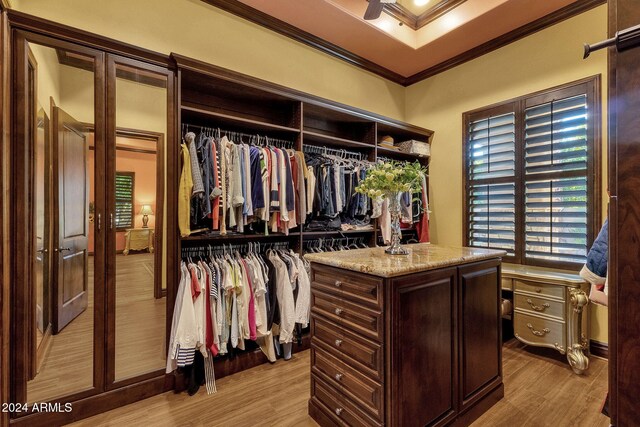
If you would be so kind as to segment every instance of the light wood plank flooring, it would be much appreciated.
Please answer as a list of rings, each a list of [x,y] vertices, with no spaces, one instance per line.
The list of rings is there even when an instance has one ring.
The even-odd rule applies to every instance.
[[[296,354],[289,362],[280,360],[273,365],[267,364],[218,380],[218,394],[207,395],[203,386],[195,397],[169,392],[75,423],[76,426],[239,426],[314,426],[318,425],[306,415],[310,388],[309,373],[309,350]],[[607,382],[607,362],[593,357],[589,371],[583,376],[575,375],[561,357],[545,349],[528,349],[514,339],[504,346],[505,398],[474,423],[472,427],[517,426],[609,426],[608,418],[600,414],[600,406],[606,394]]]
[[[166,362],[165,340],[166,298],[154,299],[153,264],[153,254],[144,253],[116,256],[116,351],[115,355],[116,381],[164,368]],[[58,334],[52,337],[52,345],[39,372],[34,379],[28,382],[27,397],[29,402],[42,402],[92,388],[93,382],[93,351],[94,295],[93,257],[90,257],[88,277],[89,281],[88,308]]]

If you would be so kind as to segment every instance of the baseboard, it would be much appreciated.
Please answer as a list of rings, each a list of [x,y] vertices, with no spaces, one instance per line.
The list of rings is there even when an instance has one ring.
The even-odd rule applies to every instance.
[[[590,346],[589,350],[591,355],[598,357],[605,358],[603,359],[608,359],[608,343],[604,343],[599,341],[594,340],[590,340]]]

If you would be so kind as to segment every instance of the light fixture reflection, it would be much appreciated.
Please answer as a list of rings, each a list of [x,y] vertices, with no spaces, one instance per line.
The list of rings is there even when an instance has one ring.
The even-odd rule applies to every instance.
[[[414,4],[419,7],[423,6],[429,3],[430,0],[413,0]]]

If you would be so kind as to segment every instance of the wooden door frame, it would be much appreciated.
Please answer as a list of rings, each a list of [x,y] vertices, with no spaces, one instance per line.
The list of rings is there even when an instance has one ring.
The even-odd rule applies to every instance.
[[[94,80],[94,109],[96,122],[104,124],[105,107],[105,92],[104,53],[93,49],[21,30],[12,30],[12,46],[16,54],[13,60],[13,99],[12,148],[13,153],[12,162],[11,186],[13,211],[10,236],[13,256],[11,266],[13,279],[11,283],[12,303],[12,332],[10,348],[13,378],[10,402],[26,402],[26,359],[20,356],[27,354],[28,322],[17,321],[30,313],[31,272],[27,271],[29,264],[21,261],[25,259],[33,260],[34,250],[31,240],[23,237],[33,235],[33,225],[29,213],[29,202],[32,198],[33,168],[27,160],[32,157],[33,147],[23,142],[27,139],[28,123],[24,117],[27,112],[25,92],[26,70],[20,66],[30,43],[68,50],[94,58],[95,63]],[[104,311],[102,281],[94,279],[94,337],[93,360],[94,367],[93,388],[54,400],[54,402],[71,401],[91,396],[104,389],[104,376],[101,371],[104,364]],[[95,279],[104,276],[101,266],[105,251],[96,243],[95,260]],[[104,188],[95,187],[96,212],[104,216]],[[98,146],[104,147],[105,127],[97,127],[95,136]],[[96,229],[95,242],[102,242],[102,232]],[[96,162],[96,176],[104,175],[102,167]]]

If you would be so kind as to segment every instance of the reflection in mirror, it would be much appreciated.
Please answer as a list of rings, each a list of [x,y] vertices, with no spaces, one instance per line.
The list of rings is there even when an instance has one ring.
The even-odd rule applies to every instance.
[[[33,207],[35,230],[35,268],[34,272],[35,284],[35,325],[32,329],[31,345],[32,345],[30,373],[31,379],[39,369],[51,342],[52,329],[51,329],[49,260],[50,222],[45,220],[50,208],[49,155],[48,149],[50,145],[49,136],[49,117],[39,102],[36,118],[35,147],[35,202]]]
[[[91,196],[93,192],[93,165],[89,160],[89,144],[86,123],[94,123],[94,59],[74,53],[30,43],[29,78],[33,87],[31,103],[44,106],[39,114],[33,107],[35,133],[31,141],[34,147],[35,159],[34,226],[36,230],[34,242],[35,266],[29,308],[30,346],[27,363],[28,371],[27,402],[42,402],[93,388],[94,321],[93,316],[93,254],[92,237],[94,224],[89,218]]]
[[[162,184],[157,178],[164,179],[158,172],[158,166],[164,165],[163,148],[167,125],[167,82],[165,76],[116,63],[116,90],[115,205],[115,279],[116,283],[115,332],[115,380],[119,381],[162,369],[166,362],[165,338],[166,314],[166,298],[162,286],[162,256],[162,231],[160,227],[164,207],[163,203]]]

